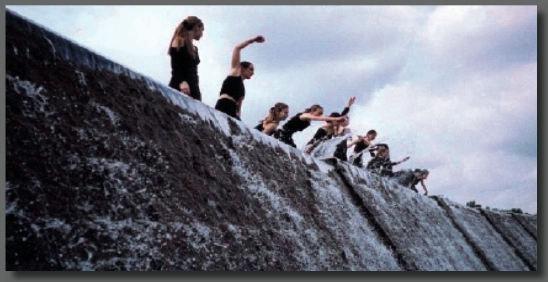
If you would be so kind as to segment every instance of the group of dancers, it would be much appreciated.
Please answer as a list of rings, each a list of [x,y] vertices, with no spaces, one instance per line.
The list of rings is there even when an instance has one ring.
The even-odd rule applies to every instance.
[[[327,123],[320,127],[312,138],[306,145],[304,151],[309,154],[320,143],[331,138],[341,136],[351,136],[348,113],[355,100],[352,96],[341,113],[333,112],[328,116],[324,115],[324,110],[322,106],[316,104],[293,116],[280,127],[280,123],[289,117],[289,105],[280,101],[270,108],[267,115],[255,128],[267,135],[275,138],[293,147],[297,147],[293,139],[293,134],[309,127],[312,121],[323,121]],[[197,48],[194,44],[194,40],[200,40],[203,36],[205,26],[201,19],[195,16],[189,16],[176,27],[168,49],[168,54],[171,59],[171,78],[169,82],[170,87],[201,102],[202,97],[199,85],[198,66],[200,60]],[[428,191],[424,181],[428,176],[429,172],[423,169],[407,170],[393,172],[393,166],[410,159],[406,157],[399,161],[391,162],[388,144],[373,144],[378,133],[374,130],[369,130],[365,136],[358,135],[355,139],[345,140],[338,145],[334,156],[347,162],[347,148],[355,147],[350,162],[363,169],[363,152],[369,152],[371,158],[364,168],[383,177],[394,178],[401,184],[418,192],[415,186],[420,182],[427,196]],[[244,80],[249,79],[254,75],[254,65],[250,62],[241,60],[241,51],[251,44],[265,42],[265,37],[259,35],[237,44],[232,51],[230,72],[222,83],[215,109],[241,121],[242,106],[245,96],[245,89]]]

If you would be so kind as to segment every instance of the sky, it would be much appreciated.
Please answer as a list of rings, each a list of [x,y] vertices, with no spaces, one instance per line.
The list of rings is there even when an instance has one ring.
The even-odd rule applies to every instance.
[[[7,8],[107,58],[160,83],[168,84],[171,72],[167,49],[176,26],[188,15],[198,16],[205,24],[204,37],[195,42],[200,54],[199,76],[203,103],[214,108],[223,79],[229,74],[232,48],[238,43],[261,34],[267,41],[250,45],[242,51],[242,59],[254,63],[255,73],[251,80],[245,80],[246,96],[242,109],[242,121],[252,127],[265,117],[268,109],[277,102],[286,102],[290,108],[290,117],[315,104],[323,105],[325,114],[342,111],[351,95],[357,98],[350,111],[350,126],[355,134],[363,134],[372,128],[378,132],[377,141],[389,143],[392,159],[397,161],[408,155],[412,158],[393,169],[426,168],[431,172],[426,183],[431,195],[440,195],[462,204],[473,200],[485,207],[502,209],[519,208],[534,215],[537,210],[537,6],[154,6],[8,6]],[[300,149],[324,122],[314,121],[309,128],[293,136]]]

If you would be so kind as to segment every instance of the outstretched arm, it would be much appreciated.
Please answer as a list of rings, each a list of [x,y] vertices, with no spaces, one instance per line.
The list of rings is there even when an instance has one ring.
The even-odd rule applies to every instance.
[[[301,119],[306,120],[325,121],[339,121],[344,120],[345,116],[337,117],[329,117],[321,115],[322,116],[315,116],[309,113],[303,113],[300,117]]]
[[[257,36],[255,37],[247,40],[235,46],[232,53],[231,68],[230,75],[232,75],[236,76],[240,75],[241,50],[248,46],[248,45],[253,43],[256,42],[261,43],[265,41],[265,38],[262,36]]]
[[[347,145],[348,148],[353,146],[364,139],[364,137],[359,135],[356,138],[348,142]]]
[[[396,165],[400,164],[405,161],[409,160],[411,158],[408,156],[399,161],[391,163],[393,164],[391,165]]]

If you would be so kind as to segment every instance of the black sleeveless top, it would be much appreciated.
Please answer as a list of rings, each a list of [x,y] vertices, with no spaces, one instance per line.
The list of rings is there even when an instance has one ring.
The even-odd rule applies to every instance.
[[[256,126],[254,128],[262,132],[264,130],[263,123],[261,122]]]
[[[367,148],[369,146],[362,141],[356,144],[354,148],[354,153],[358,153]],[[369,153],[371,157],[373,157],[375,156],[374,151],[377,149],[369,149]]]
[[[170,87],[180,91],[180,84],[184,81],[188,82],[191,93],[191,96],[196,99],[201,100],[201,95],[199,87],[198,66],[200,60],[197,48],[196,49],[196,58],[192,58],[187,49],[186,46],[181,46],[178,51],[176,47],[170,47],[169,54],[171,58],[171,62],[172,76],[169,85]]]
[[[306,129],[311,124],[310,121],[302,120],[301,121],[300,116],[304,113],[298,113],[298,114],[294,116],[287,122],[283,125],[283,130],[289,133],[292,133]]]
[[[245,97],[245,87],[242,79],[241,76],[234,76],[228,75],[223,82],[220,92],[220,94],[227,94],[237,101],[242,98]]]
[[[354,148],[354,152],[357,153],[365,149],[366,147],[367,149],[367,145],[362,141],[361,141],[357,143]]]
[[[256,129],[260,131],[261,132],[265,131],[264,130],[263,122],[261,121],[258,125],[254,127]],[[270,136],[274,134],[275,130],[273,131],[268,134],[266,134]]]

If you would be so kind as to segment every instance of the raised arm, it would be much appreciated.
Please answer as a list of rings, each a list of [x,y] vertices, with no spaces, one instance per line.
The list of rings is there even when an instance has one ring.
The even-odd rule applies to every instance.
[[[231,68],[230,74],[236,76],[240,75],[241,50],[248,46],[248,45],[253,43],[256,42],[261,43],[265,41],[265,38],[262,36],[257,36],[255,37],[247,40],[241,43],[237,44],[234,48],[232,53]]]
[[[355,96],[351,97],[350,98],[347,105],[343,110],[341,113],[342,116],[347,115],[349,111],[351,106],[352,106],[355,101]]]

